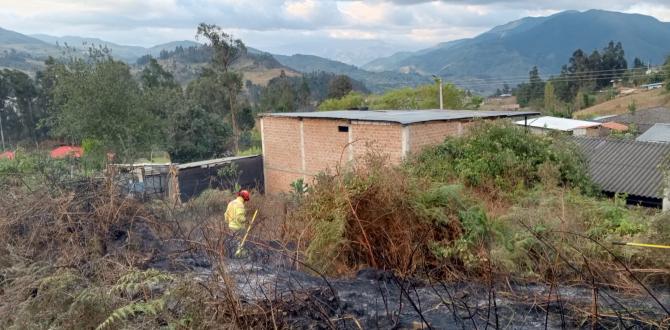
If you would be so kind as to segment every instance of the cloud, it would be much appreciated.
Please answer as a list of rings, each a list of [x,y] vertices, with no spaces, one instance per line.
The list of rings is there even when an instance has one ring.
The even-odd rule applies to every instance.
[[[670,21],[670,5],[667,0],[446,0],[439,1],[405,0],[336,1],[332,0],[146,0],[27,0],[13,1],[5,0],[0,8],[0,26],[25,33],[40,33],[99,37],[113,42],[146,46],[178,39],[194,39],[196,24],[204,22],[217,24],[256,47],[272,50],[288,44],[295,45],[297,52],[305,52],[308,48],[300,49],[300,41],[313,44],[318,39],[335,42],[339,40],[379,40],[409,48],[418,48],[445,41],[474,36],[495,26],[527,16],[544,16],[568,9],[584,10],[594,8],[652,15],[664,21]]]

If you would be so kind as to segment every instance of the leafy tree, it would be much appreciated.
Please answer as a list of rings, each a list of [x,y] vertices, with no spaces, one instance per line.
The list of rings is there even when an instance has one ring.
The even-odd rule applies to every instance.
[[[78,60],[67,66],[60,66],[56,78],[53,91],[54,105],[57,111],[51,115],[55,126],[54,135],[77,141],[88,139],[99,141],[103,146],[128,160],[132,160],[136,152],[148,149],[162,140],[158,124],[153,117],[143,106],[141,91],[138,84],[131,74],[130,69],[125,63],[108,58],[97,59],[91,64]]]
[[[556,110],[557,104],[557,100],[555,95],[555,91],[553,85],[551,81],[549,81],[545,84],[544,93],[544,109],[547,111],[551,112],[555,112]]]
[[[242,89],[242,75],[231,70],[231,66],[234,61],[246,54],[247,50],[243,42],[224,32],[219,26],[202,23],[198,26],[197,37],[204,37],[209,43],[207,46],[212,48],[213,52],[212,59],[210,66],[203,72],[203,76],[208,77],[207,81],[215,83],[215,86],[220,86],[224,88],[217,88],[213,91],[222,91],[225,93],[217,92],[214,96],[220,101],[227,99],[227,109],[223,108],[219,110],[220,117],[225,117],[227,111],[230,118],[230,122],[232,126],[233,138],[233,148],[236,154],[239,152],[239,143],[240,131],[237,124],[237,118],[239,109],[238,104],[238,96]]]
[[[305,78],[297,79],[290,79],[282,69],[279,77],[274,78],[269,81],[267,87],[262,90],[260,97],[260,108],[262,112],[287,112],[307,110],[310,100],[310,90]]]
[[[148,64],[143,70],[140,75],[140,79],[144,88],[174,88],[179,87],[172,74],[163,69],[156,59],[151,58],[148,63]]]
[[[344,75],[338,75],[330,82],[328,94],[328,98],[340,98],[346,95],[353,90],[353,86],[351,80],[348,76]]]
[[[183,108],[178,111],[170,114],[169,127],[170,134],[168,137],[169,142],[168,151],[172,160],[176,162],[186,162],[198,159],[205,159],[227,155],[231,142],[231,126],[225,122],[223,118],[217,113],[210,112],[200,106],[193,104],[188,104]]]
[[[374,110],[393,109],[407,110],[430,109],[434,109],[439,108],[439,87],[435,84],[429,84],[411,88],[404,88],[389,91],[381,95],[365,95],[356,92],[352,92],[339,99],[328,99],[319,105],[319,110],[342,110],[360,108],[366,107]],[[469,92],[458,89],[454,84],[443,84],[443,96],[445,108],[452,109],[474,109],[478,108],[482,101],[482,97],[474,96]]]

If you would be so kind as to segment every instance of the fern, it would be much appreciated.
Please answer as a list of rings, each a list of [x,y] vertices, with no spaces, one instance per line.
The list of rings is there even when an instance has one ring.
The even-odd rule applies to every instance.
[[[131,298],[142,290],[146,289],[150,292],[162,283],[173,281],[173,277],[154,269],[150,269],[145,271],[131,271],[120,278],[117,282],[109,291],[109,295],[116,293],[124,294]],[[96,329],[105,329],[121,321],[125,321],[136,315],[140,315],[156,316],[164,310],[166,303],[166,298],[170,292],[164,292],[160,298],[146,301],[150,297],[146,297],[142,300],[133,300],[128,304],[113,311]]]
[[[96,329],[97,330],[106,329],[115,324],[121,321],[125,321],[136,315],[141,314],[151,316],[155,316],[162,312],[165,308],[166,303],[164,297],[145,302],[136,302],[119,308],[113,311],[110,316],[101,323]]]
[[[143,289],[151,289],[157,286],[161,283],[173,281],[173,277],[154,269],[151,269],[141,272],[134,271],[122,276],[110,290],[110,294],[123,292],[131,297]]]

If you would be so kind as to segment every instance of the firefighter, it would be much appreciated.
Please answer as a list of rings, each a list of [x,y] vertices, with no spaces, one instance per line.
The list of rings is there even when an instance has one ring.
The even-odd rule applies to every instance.
[[[225,219],[228,225],[229,229],[235,233],[240,232],[244,230],[246,226],[245,207],[245,203],[250,200],[250,193],[246,190],[241,190],[236,194],[237,198],[230,202],[229,203],[225,212]]]
[[[243,249],[242,242],[240,242],[240,236],[244,234],[246,227],[245,203],[250,200],[250,193],[246,190],[240,190],[236,195],[235,199],[229,203],[225,212],[225,219],[231,232],[232,240],[234,243],[235,247],[229,246],[235,250],[235,257],[242,257],[246,255],[246,251]]]

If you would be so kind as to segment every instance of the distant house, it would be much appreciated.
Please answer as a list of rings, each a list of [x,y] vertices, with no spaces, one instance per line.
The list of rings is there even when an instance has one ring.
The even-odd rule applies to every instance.
[[[602,127],[615,132],[624,132],[628,130],[628,126],[625,125],[620,123],[609,121],[602,124]]]
[[[658,89],[662,88],[664,84],[663,82],[658,82],[660,83],[656,83],[640,85],[640,89],[641,88],[649,90]]]
[[[62,146],[52,150],[50,153],[50,157],[56,159],[66,158],[70,157],[75,158],[80,158],[84,153],[83,148],[76,146]]]
[[[558,131],[567,133],[571,135],[580,136],[600,136],[606,134],[602,128],[602,123],[564,118],[546,116],[535,118],[515,122],[517,125],[529,127],[535,133],[545,134],[551,131]]]
[[[641,135],[636,138],[637,141],[650,142],[670,143],[670,124],[662,123],[655,124],[645,132]]]
[[[2,159],[13,160],[15,157],[15,153],[12,151],[5,151],[0,153],[0,159]]]
[[[643,133],[655,124],[658,123],[670,123],[670,109],[663,107],[654,107],[656,108],[643,109],[639,109],[633,114],[629,113],[613,116],[605,116],[601,119],[594,119],[594,121],[601,122],[607,122],[611,121],[624,124],[628,126],[635,125],[638,132]]]
[[[614,140],[602,138],[573,137],[572,138],[581,149],[588,162],[588,168],[590,176],[594,183],[598,185],[605,194],[612,196],[616,194],[626,194],[628,203],[637,204],[649,207],[661,207],[665,210],[670,209],[670,201],[666,198],[668,194],[664,191],[666,178],[662,167],[670,153],[670,144],[625,140]]]

